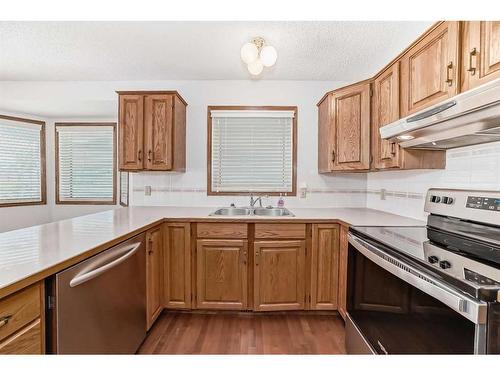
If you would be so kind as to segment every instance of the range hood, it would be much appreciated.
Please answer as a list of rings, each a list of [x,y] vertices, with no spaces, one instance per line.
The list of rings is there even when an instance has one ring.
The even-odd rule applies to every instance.
[[[441,103],[380,128],[381,137],[398,143],[402,148],[423,149],[447,149],[496,141],[500,141],[500,78],[468,91],[467,91]]]

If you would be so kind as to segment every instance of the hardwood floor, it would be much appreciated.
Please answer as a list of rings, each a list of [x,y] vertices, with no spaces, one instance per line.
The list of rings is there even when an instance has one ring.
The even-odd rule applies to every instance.
[[[344,335],[344,323],[338,315],[323,315],[287,312],[288,313],[190,313],[164,311],[150,331],[138,352],[140,354],[345,354]]]

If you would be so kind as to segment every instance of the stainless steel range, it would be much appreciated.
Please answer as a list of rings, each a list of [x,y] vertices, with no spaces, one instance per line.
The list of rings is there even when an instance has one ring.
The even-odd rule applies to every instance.
[[[348,317],[346,324],[346,344],[348,353],[409,354],[469,354],[500,353],[500,192],[430,189],[426,195],[425,211],[429,213],[427,227],[353,227],[349,234],[347,305]]]

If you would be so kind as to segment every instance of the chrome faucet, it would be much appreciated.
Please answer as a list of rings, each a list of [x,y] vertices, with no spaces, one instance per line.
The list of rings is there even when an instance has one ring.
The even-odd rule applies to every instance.
[[[260,207],[263,207],[262,202],[262,198],[266,198],[269,196],[267,195],[263,196],[259,196],[256,198],[253,197],[253,195],[250,195],[250,207],[254,207],[257,202],[259,202]]]

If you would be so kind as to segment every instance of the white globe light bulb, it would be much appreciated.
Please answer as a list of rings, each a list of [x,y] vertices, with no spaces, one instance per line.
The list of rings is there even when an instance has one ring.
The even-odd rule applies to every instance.
[[[277,53],[276,49],[272,46],[267,46],[263,47],[260,53],[260,61],[261,59],[263,65],[267,67],[271,67],[272,66],[276,63],[277,57]]]
[[[248,65],[248,71],[253,75],[259,75],[263,70],[263,65],[260,59],[257,59],[249,64]]]
[[[258,56],[258,50],[257,46],[253,43],[248,42],[250,43],[245,43],[242,47],[240,52],[241,58],[246,64],[249,64],[257,60]]]

